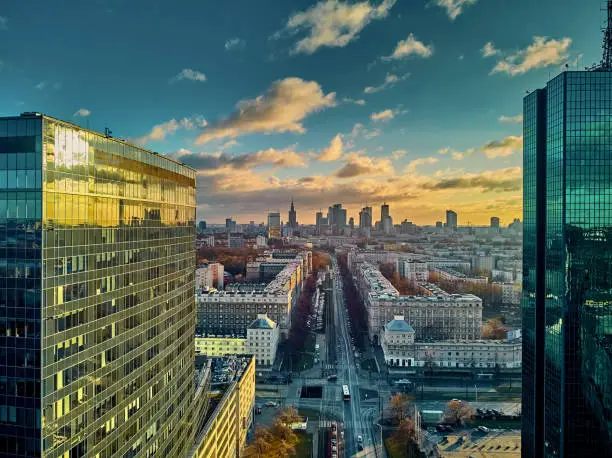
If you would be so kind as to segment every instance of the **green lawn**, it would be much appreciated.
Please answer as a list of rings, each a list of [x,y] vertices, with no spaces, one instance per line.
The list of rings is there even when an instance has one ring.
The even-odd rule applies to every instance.
[[[311,458],[312,454],[312,449],[313,443],[312,435],[302,432],[295,433],[298,437],[298,441],[295,448],[296,452],[295,456],[298,458]]]

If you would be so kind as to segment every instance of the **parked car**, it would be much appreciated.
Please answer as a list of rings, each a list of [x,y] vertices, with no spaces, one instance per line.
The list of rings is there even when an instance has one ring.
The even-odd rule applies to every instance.
[[[270,407],[277,407],[277,403],[274,401],[269,401],[265,403],[265,406]]]
[[[478,426],[477,430],[478,429],[481,432],[486,434],[489,433],[490,429],[484,426]]]

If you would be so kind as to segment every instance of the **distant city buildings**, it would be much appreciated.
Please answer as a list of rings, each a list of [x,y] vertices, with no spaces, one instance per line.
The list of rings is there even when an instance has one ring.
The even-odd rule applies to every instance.
[[[229,233],[227,239],[227,244],[228,248],[237,248],[239,249],[244,247],[244,238],[242,233],[236,232],[232,232],[234,233]]]
[[[288,215],[288,228],[290,229],[291,235],[298,229],[297,216],[296,211],[294,205],[293,199],[292,198],[290,209]]]
[[[256,238],[256,247],[259,248],[263,248],[267,247],[268,243],[268,241],[266,237],[262,235],[258,235]]]
[[[198,230],[201,234],[202,233],[206,230],[207,226],[206,221],[200,221],[198,224]]]
[[[490,222],[490,227],[493,229],[499,229],[500,227],[500,218],[496,217],[491,217]]]
[[[231,218],[226,218],[225,226],[228,233],[229,232],[234,232],[236,231],[237,223]]]
[[[268,229],[268,239],[282,239],[281,228],[281,218],[280,213],[276,212],[272,212],[268,214],[268,219],[267,223]]]

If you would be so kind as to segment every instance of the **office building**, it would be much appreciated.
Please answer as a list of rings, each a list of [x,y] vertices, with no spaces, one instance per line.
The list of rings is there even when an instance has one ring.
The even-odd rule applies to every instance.
[[[196,290],[203,290],[213,288],[222,290],[224,285],[224,268],[223,264],[217,263],[203,263],[197,266],[195,274]]]
[[[381,207],[381,222],[384,224],[385,219],[389,217],[390,216],[390,212],[389,205],[385,203],[383,203],[383,205]]]
[[[207,227],[206,221],[200,221],[198,224],[198,231],[201,233],[205,231]]]
[[[195,391],[193,333],[195,321],[194,296],[195,183],[196,171],[164,156],[38,113],[25,113],[18,117],[0,118],[0,247],[0,307],[2,311],[0,349],[0,455],[5,457],[34,456],[50,457],[183,456],[194,437],[191,404]]]
[[[253,414],[255,402],[255,363],[253,355],[239,355],[220,358],[210,358],[208,377],[208,391],[202,393],[201,397],[209,396],[213,407],[206,410],[203,417],[202,426],[197,432],[195,443],[190,451],[182,456],[189,458],[235,458],[241,456],[241,452],[246,444],[247,434],[253,422]]]
[[[355,223],[354,222],[354,218],[352,217],[349,218],[349,222],[348,224],[350,229],[353,230],[354,228]]]
[[[330,227],[332,231],[333,235],[340,235],[344,233],[344,229],[347,225],[347,214],[346,209],[342,208],[342,204],[339,203],[329,207],[327,217],[327,223]]]
[[[601,65],[588,71],[565,71],[548,82],[545,88],[533,91],[524,98],[524,233],[523,256],[523,343],[522,438],[523,457],[545,457],[610,456],[612,438],[612,309],[610,305],[612,250],[612,197],[610,190],[612,179],[612,132],[609,128],[612,111],[612,43],[605,41],[606,55]],[[608,2],[608,16],[612,17],[612,2]],[[605,36],[612,37],[610,25]]]
[[[280,337],[280,331],[277,324],[265,314],[258,314],[256,320],[255,318],[247,328],[246,349],[246,353],[254,355],[257,366],[270,366],[274,363],[278,344]]]
[[[438,221],[435,223],[435,227],[438,228],[443,228],[443,223],[442,221]]]
[[[367,206],[363,208],[362,209],[359,214],[359,225],[360,229],[371,229],[372,227],[373,222],[372,217],[372,207],[367,207]]]
[[[227,232],[234,232],[236,231],[237,223],[231,218],[226,218],[226,222],[225,225]]]
[[[268,239],[281,239],[281,220],[280,213],[276,212],[272,212],[268,214]]]
[[[228,248],[235,248],[239,249],[244,247],[244,241],[243,234],[238,232],[234,233],[229,233],[228,236],[228,243],[227,241]]]
[[[452,210],[446,210],[446,227],[454,229],[457,228],[458,224],[457,213]]]
[[[500,218],[498,217],[491,217],[490,222],[490,227],[493,229],[499,229],[500,227]]]

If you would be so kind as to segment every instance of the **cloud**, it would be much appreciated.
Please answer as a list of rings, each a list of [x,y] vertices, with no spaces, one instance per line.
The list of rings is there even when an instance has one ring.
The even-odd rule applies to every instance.
[[[385,18],[397,0],[384,0],[378,5],[372,3],[368,0],[355,3],[350,3],[338,0],[323,0],[304,11],[295,13],[289,18],[285,27],[282,31],[276,33],[272,38],[279,38],[284,32],[294,35],[304,31],[307,35],[298,41],[292,49],[290,54],[311,54],[323,47],[343,47],[358,38],[358,34],[372,21]]]
[[[426,58],[430,57],[433,53],[433,45],[426,45],[422,42],[417,40],[414,35],[411,32],[406,39],[398,42],[393,52],[390,56],[385,56],[381,59],[387,61],[394,60],[398,60],[407,58],[411,56],[416,56]]]
[[[523,114],[517,114],[517,115],[509,117],[503,115],[499,117],[499,121],[503,123],[522,123],[523,121]]]
[[[356,123],[353,127],[352,131],[349,135],[353,138],[357,138],[360,134],[364,139],[368,140],[376,137],[381,134],[381,130],[377,128],[371,130],[367,129],[364,125],[360,123]]]
[[[485,44],[481,50],[481,51],[483,58],[491,57],[496,55],[500,53],[500,51],[499,50],[495,48],[494,43],[490,41]]]
[[[344,166],[334,173],[335,177],[346,179],[366,175],[373,176],[388,175],[392,175],[394,171],[391,161],[385,158],[373,158],[365,156],[353,155]]]
[[[467,6],[474,5],[478,0],[433,0],[435,5],[445,9],[447,14],[451,21],[453,21],[463,12],[463,8]]]
[[[410,77],[410,73],[405,73],[404,75],[398,76],[394,74],[387,74],[383,83],[378,86],[369,86],[364,89],[364,93],[368,94],[375,93],[394,86],[400,81],[402,81]]]
[[[465,56],[462,54],[461,54],[458,56],[458,60],[462,61],[463,59],[464,61]]]
[[[6,17],[0,16],[0,30],[7,30],[8,28],[8,20]]]
[[[87,109],[83,108],[82,108],[78,110],[73,114],[73,117],[87,117],[91,115],[91,111]]]
[[[422,165],[431,165],[436,163],[440,160],[439,159],[434,157],[429,157],[425,158],[420,158],[412,160],[408,165],[405,170],[405,173],[412,174],[416,172],[416,167]]]
[[[404,157],[408,152],[407,150],[396,150],[392,151],[391,155],[394,160],[398,160]]]
[[[394,111],[390,109],[387,109],[380,112],[372,113],[370,117],[371,120],[375,122],[387,122],[394,118],[396,116],[395,115]]]
[[[172,78],[170,79],[169,83],[171,84],[180,81],[184,80],[188,80],[200,82],[205,82],[207,79],[205,74],[201,72],[192,69],[186,68],[180,72]]]
[[[47,81],[41,81],[34,87],[39,90],[43,90],[48,85]]]
[[[184,163],[198,170],[199,173],[218,175],[227,174],[236,171],[247,170],[264,166],[270,166],[280,168],[307,167],[306,155],[303,153],[298,153],[292,147],[279,150],[272,148],[255,152],[237,155],[233,155],[223,152],[207,153],[203,152],[199,153],[194,153],[189,150],[183,149],[168,154],[169,157]]]
[[[491,141],[481,147],[482,152],[490,159],[500,157],[507,157],[522,149],[523,145],[523,137],[509,136],[501,140]]]
[[[484,191],[503,191],[507,192],[514,191],[518,191],[522,189],[522,167],[511,167],[504,169],[473,174],[465,174],[460,177],[442,179],[436,182],[428,183],[424,187],[431,190],[441,190],[480,189]]]
[[[229,149],[235,146],[240,145],[240,143],[233,139],[222,144],[219,148],[221,150]]]
[[[236,106],[236,110],[228,118],[217,121],[197,137],[196,144],[202,144],[217,138],[233,138],[252,133],[281,133],[285,132],[304,133],[306,130],[302,124],[303,120],[309,115],[329,107],[336,106],[336,93],[332,92],[326,95],[319,84],[314,81],[307,81],[294,77],[290,77],[274,82],[265,94],[252,99],[241,100]]]
[[[366,104],[366,101],[362,99],[343,98],[342,101],[346,103],[353,103],[357,105],[361,105],[362,106]]]
[[[511,76],[523,74],[531,70],[543,68],[553,65],[557,65],[569,59],[568,49],[572,42],[571,38],[564,38],[560,40],[551,39],[535,36],[532,44],[500,60],[491,71],[490,74],[501,73],[505,73]]]
[[[224,46],[226,50],[242,49],[246,46],[246,42],[242,39],[236,37],[231,39],[230,39],[225,42]]]
[[[326,162],[336,161],[336,160],[340,159],[343,153],[343,145],[342,136],[338,133],[331,141],[329,146],[322,151],[318,158],[319,161]]]
[[[147,144],[153,141],[159,141],[164,140],[166,136],[174,134],[180,129],[193,130],[199,127],[204,127],[207,125],[207,121],[200,117],[193,117],[195,118],[171,119],[171,120],[154,126],[149,133],[143,136],[131,139],[132,141],[138,144]]]

